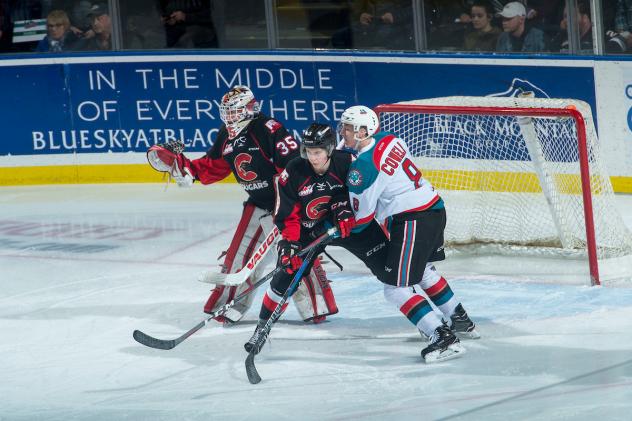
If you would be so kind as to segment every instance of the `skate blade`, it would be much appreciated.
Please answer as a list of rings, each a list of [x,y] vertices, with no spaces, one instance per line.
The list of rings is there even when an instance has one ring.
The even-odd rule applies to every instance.
[[[447,349],[443,351],[439,350],[434,351],[430,353],[425,356],[424,360],[427,364],[445,361],[461,357],[462,355],[466,353],[466,349],[457,343],[449,345]]]
[[[475,328],[471,331],[467,332],[455,332],[456,336],[460,338],[461,339],[480,339],[480,335]]]

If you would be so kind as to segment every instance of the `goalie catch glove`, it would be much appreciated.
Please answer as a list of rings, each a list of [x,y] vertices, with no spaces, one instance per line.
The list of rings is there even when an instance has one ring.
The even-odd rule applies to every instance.
[[[174,178],[176,182],[179,187],[191,187],[193,183],[194,178],[189,168],[182,166],[182,170],[178,164],[173,169],[170,174]]]
[[[151,166],[158,171],[166,172],[175,180],[179,187],[191,187],[195,178],[191,171],[187,166],[183,155],[182,154],[185,148],[185,144],[179,140],[175,140],[155,145],[150,148],[147,153],[148,160]]]
[[[277,243],[278,257],[277,265],[284,268],[286,273],[291,274],[298,270],[303,262],[303,259],[298,254],[301,249],[300,243],[283,239]]]
[[[179,155],[183,153],[185,149],[185,143],[180,140],[174,140],[159,144],[157,145],[171,152],[175,155]]]
[[[351,230],[356,226],[356,222],[355,217],[353,211],[349,208],[349,199],[344,199],[342,200],[334,201],[331,206],[331,210],[333,214],[333,218],[335,223],[339,230],[340,236],[341,238],[345,238],[351,235]]]

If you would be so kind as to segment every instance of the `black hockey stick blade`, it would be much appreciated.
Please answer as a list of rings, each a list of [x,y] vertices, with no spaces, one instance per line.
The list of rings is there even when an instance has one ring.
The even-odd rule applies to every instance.
[[[133,333],[133,338],[138,342],[143,345],[153,348],[157,349],[168,350],[172,349],[179,343],[174,340],[165,340],[152,337],[139,330],[135,330]]]
[[[276,269],[269,273],[254,284],[248,289],[240,293],[239,295],[216,311],[212,313],[204,320],[203,320],[176,339],[166,340],[153,337],[141,331],[137,330],[133,332],[134,339],[141,344],[152,348],[166,350],[172,349],[189,337],[202,328],[209,322],[217,317],[222,315],[237,302],[244,298],[255,289],[269,280],[281,269],[275,268]]]
[[[250,352],[248,356],[245,361],[245,366],[248,379],[251,384],[257,384],[261,382],[261,378],[257,371],[254,361],[255,353]]]

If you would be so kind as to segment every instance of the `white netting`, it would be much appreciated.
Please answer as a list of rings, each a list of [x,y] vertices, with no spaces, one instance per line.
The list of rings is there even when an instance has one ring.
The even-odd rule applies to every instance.
[[[381,130],[393,132],[406,141],[425,177],[433,183],[445,200],[448,213],[447,244],[494,243],[523,246],[555,247],[565,250],[586,250],[586,232],[581,184],[576,121],[569,117],[522,117],[511,115],[453,114],[432,110],[419,112],[407,109],[403,112],[380,112]],[[597,252],[599,258],[624,255],[632,253],[632,238],[616,210],[611,183],[601,161],[590,107],[582,101],[554,99],[477,97],[447,97],[396,104],[416,105],[514,108],[563,109],[572,104],[584,117],[586,130]]]

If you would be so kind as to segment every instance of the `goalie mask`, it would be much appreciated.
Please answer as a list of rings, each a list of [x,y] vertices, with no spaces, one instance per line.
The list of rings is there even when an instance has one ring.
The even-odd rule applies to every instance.
[[[306,148],[321,148],[326,150],[328,157],[331,156],[336,144],[336,136],[332,128],[328,125],[317,123],[312,123],[303,133],[303,137],[300,148],[300,154],[303,159],[307,159],[307,155]]]
[[[258,115],[260,108],[255,98],[253,93],[247,86],[237,85],[229,90],[221,99],[220,108],[220,118],[225,124],[231,139],[238,135],[248,124],[248,123]]]
[[[373,136],[378,131],[379,125],[379,120],[375,112],[371,109],[365,106],[353,106],[348,108],[342,113],[338,129],[340,133],[343,133],[344,124],[350,124],[353,128],[354,134],[354,138],[356,141],[356,145],[362,141]],[[358,133],[362,127],[368,132],[363,138],[358,137]]]

